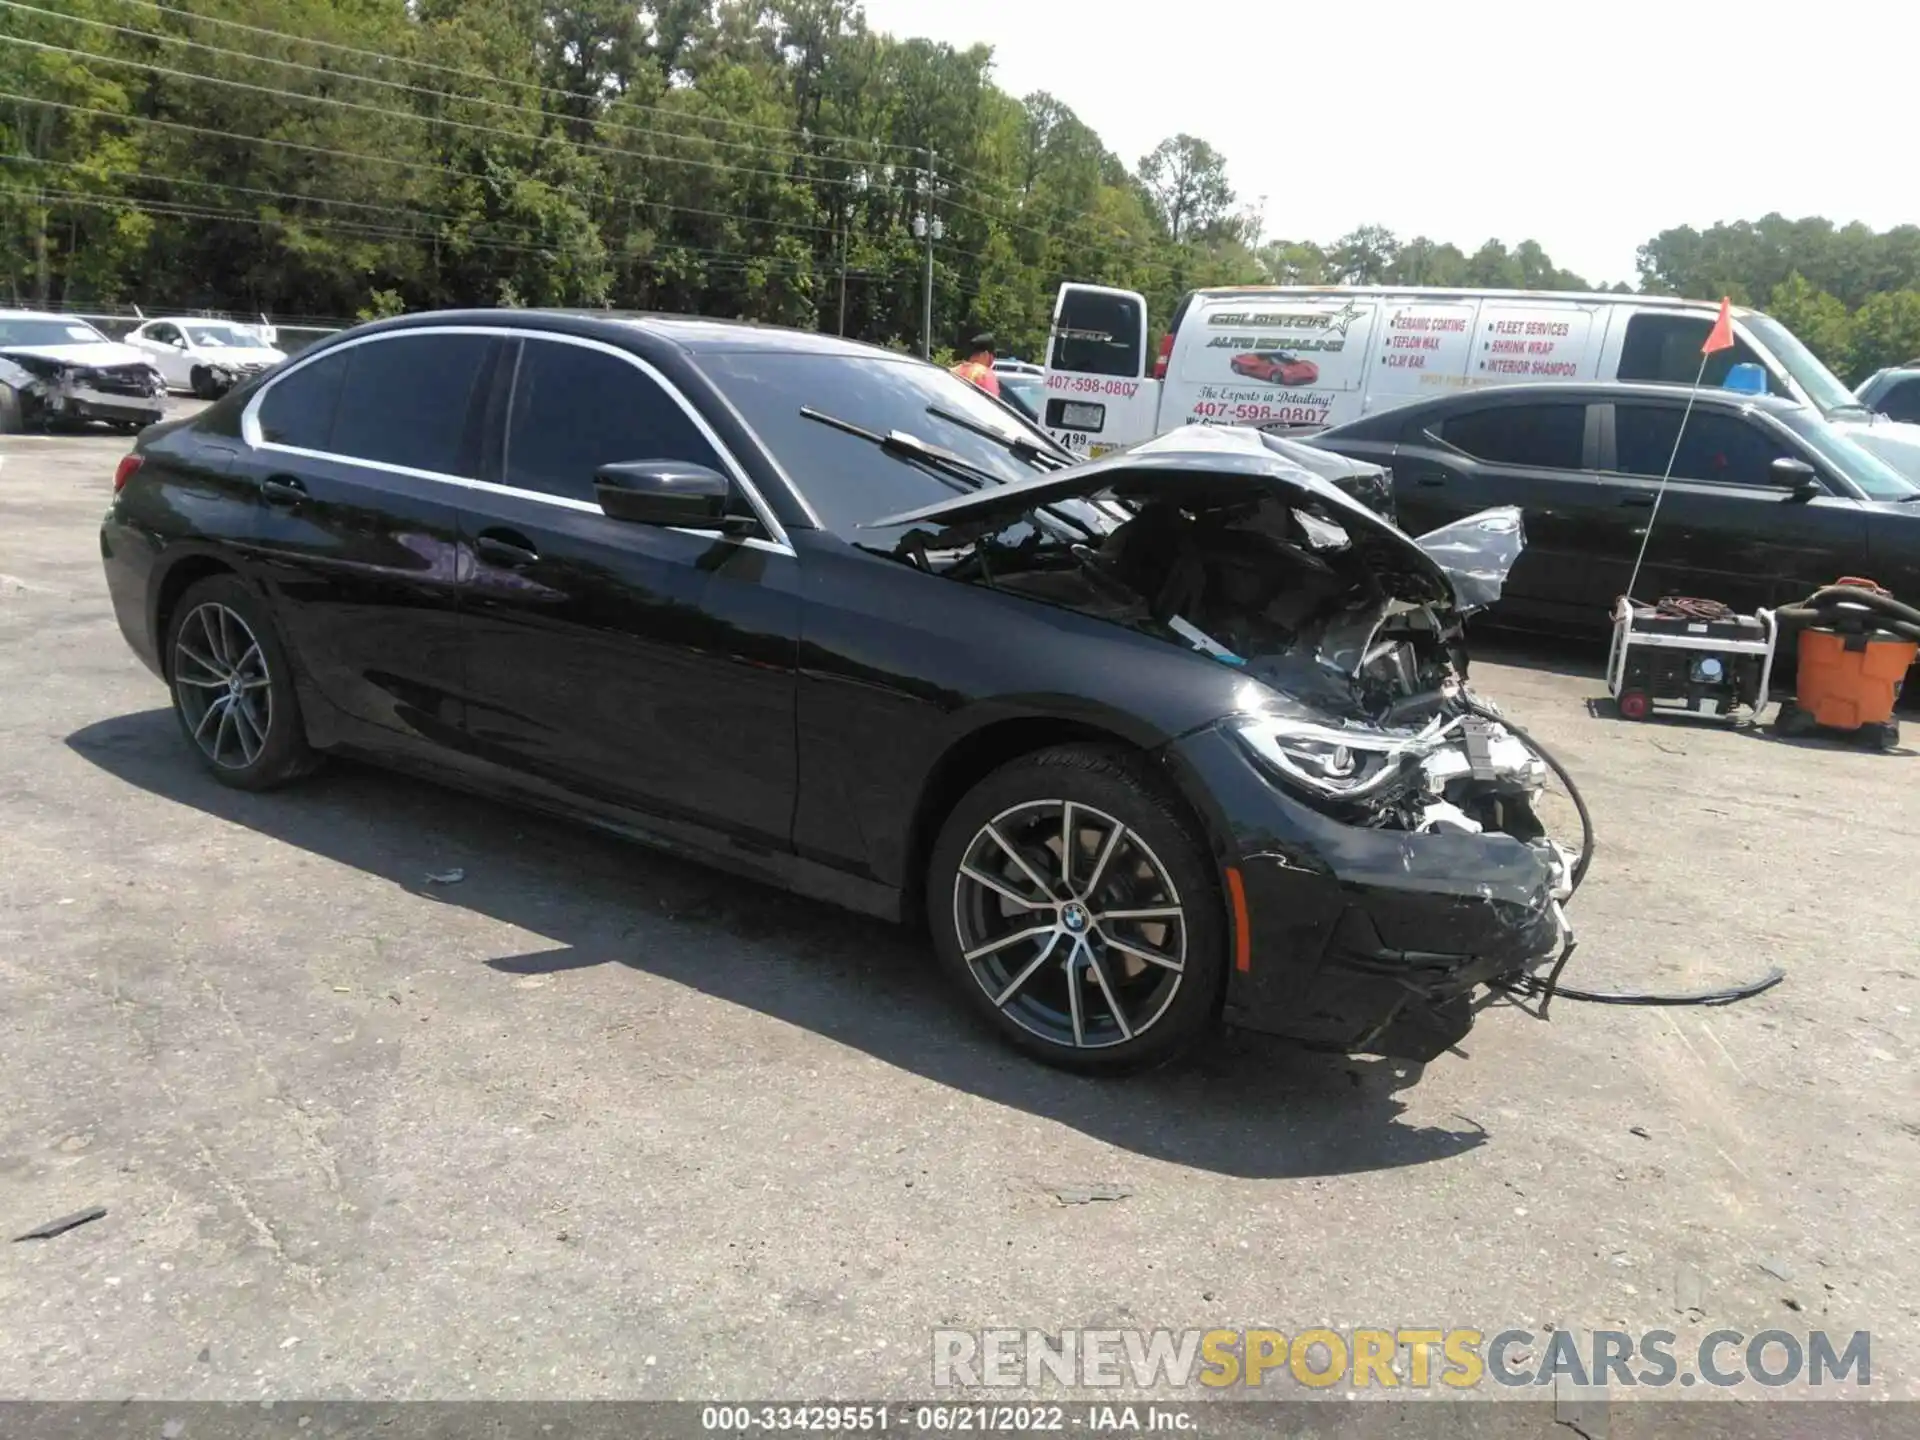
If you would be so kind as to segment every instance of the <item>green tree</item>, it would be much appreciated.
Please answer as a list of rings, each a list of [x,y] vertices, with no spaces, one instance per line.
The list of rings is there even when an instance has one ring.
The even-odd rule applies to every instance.
[[[1882,367],[1903,364],[1920,357],[1920,289],[1904,289],[1870,296],[1855,314],[1853,325],[1853,350],[1856,377],[1860,378]]]
[[[1224,158],[1203,140],[1183,133],[1163,141],[1139,163],[1139,176],[1171,238],[1177,243],[1222,219],[1235,199],[1227,178]]]
[[[1844,376],[1854,369],[1854,322],[1845,305],[1835,297],[1815,287],[1795,270],[1770,293],[1766,310],[1796,335],[1836,374]]]

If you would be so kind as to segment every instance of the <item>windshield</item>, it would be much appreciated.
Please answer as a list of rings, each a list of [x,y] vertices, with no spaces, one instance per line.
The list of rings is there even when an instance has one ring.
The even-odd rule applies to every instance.
[[[1001,374],[999,378],[1003,398],[1031,420],[1038,420],[1044,400],[1044,384],[1040,379],[1022,374]]]
[[[1920,493],[1920,427],[1880,425],[1855,431],[1847,437],[1857,446],[1883,462],[1906,480]]]
[[[258,348],[266,343],[259,334],[248,327],[236,325],[189,324],[182,327],[192,345],[202,348]]]
[[[1863,408],[1847,388],[1792,332],[1772,318],[1761,314],[1750,314],[1743,319],[1744,325],[1768,350],[1814,405],[1824,412],[1830,413],[1836,410],[1857,411]]]
[[[1047,438],[969,384],[943,370],[913,359],[753,350],[702,355],[700,365],[782,465],[827,528],[851,540],[861,523],[947,499],[973,488],[963,480],[934,475],[862,439],[803,417],[805,406],[874,432],[902,431],[948,451],[1001,482],[1032,479],[1036,470],[990,439],[928,413],[933,405],[998,433],[1052,448]],[[886,543],[874,532],[863,532],[860,543]]]
[[[1861,440],[1801,407],[1776,411],[1776,416],[1867,497],[1878,500],[1903,500],[1916,493],[1917,486],[1905,479],[1899,471],[1865,446],[1864,427]]]
[[[0,317],[0,345],[29,346],[53,346],[92,343],[109,343],[104,335],[86,323],[72,319]]]

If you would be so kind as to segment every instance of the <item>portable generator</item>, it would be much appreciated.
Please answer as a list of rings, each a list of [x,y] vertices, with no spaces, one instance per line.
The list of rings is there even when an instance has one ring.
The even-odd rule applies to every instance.
[[[1607,674],[1608,687],[1622,718],[1639,721],[1657,713],[1682,714],[1750,723],[1766,705],[1778,632],[1774,612],[1762,608],[1753,616],[1738,615],[1719,602],[1668,596],[1649,606],[1622,597],[1616,601]]]

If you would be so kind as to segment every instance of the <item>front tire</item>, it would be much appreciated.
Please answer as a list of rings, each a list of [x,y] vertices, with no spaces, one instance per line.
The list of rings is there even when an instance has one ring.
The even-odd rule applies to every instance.
[[[194,583],[174,607],[163,651],[177,719],[193,753],[221,783],[243,790],[264,790],[283,785],[312,771],[318,759],[307,744],[288,659],[266,605],[235,577],[220,574]]]
[[[1189,1047],[1218,1019],[1226,977],[1226,925],[1214,868],[1190,818],[1131,755],[1114,749],[1076,745],[1047,749],[1013,761],[979,783],[948,816],[932,853],[927,884],[927,908],[937,954],[970,1003],[1007,1041],[1047,1064],[1083,1073],[1114,1073],[1164,1064]]]

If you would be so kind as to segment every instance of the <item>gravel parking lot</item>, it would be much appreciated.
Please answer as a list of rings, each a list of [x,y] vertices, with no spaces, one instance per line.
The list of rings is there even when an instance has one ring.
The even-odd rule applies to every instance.
[[[1441,1326],[1873,1331],[1873,1392],[1917,1396],[1920,966],[1914,926],[1920,802],[1913,757],[1596,714],[1598,654],[1495,652],[1475,678],[1575,769],[1601,832],[1569,984],[1690,991],[1786,967],[1786,984],[1734,1008],[1655,1010],[1560,1003],[1548,1024],[1496,1006],[1457,1055],[1424,1068],[1300,1053],[1251,1035],[1231,1036],[1187,1068],[1124,1082],[1085,1082],[1033,1067],[973,1028],[914,936],[432,786],[348,765],[274,796],[227,792],[190,764],[156,681],[125,648],[106,603],[95,532],[122,440],[103,435],[0,440],[0,1232],[102,1204],[104,1219],[0,1253],[0,1397],[925,1397],[933,1326]]]

